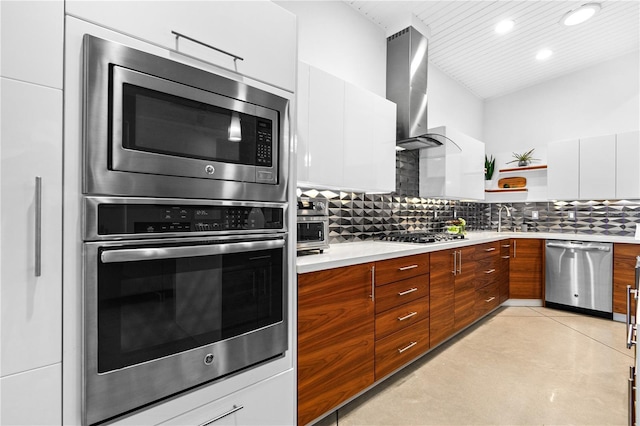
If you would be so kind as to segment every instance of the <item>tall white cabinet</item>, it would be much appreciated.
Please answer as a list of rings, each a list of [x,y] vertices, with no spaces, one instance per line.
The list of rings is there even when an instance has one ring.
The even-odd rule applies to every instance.
[[[1,190],[0,209],[1,219],[0,242],[1,357],[0,368],[0,424],[61,425],[62,291],[62,102],[63,19],[64,6],[62,1],[32,1],[4,2],[0,4],[1,30],[1,91],[0,180]]]

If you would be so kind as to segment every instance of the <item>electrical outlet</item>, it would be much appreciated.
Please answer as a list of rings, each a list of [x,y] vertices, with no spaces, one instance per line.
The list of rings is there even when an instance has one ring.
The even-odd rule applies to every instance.
[[[532,211],[532,219],[534,220],[538,220],[539,218],[539,212],[537,211]]]
[[[573,211],[569,211],[568,214],[568,219],[571,220],[575,220],[575,212]]]

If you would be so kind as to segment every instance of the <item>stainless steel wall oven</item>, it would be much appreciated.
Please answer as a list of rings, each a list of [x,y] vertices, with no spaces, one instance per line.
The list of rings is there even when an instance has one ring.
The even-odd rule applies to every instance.
[[[84,139],[85,166],[83,193],[107,195],[259,200],[264,201],[285,201],[288,175],[289,100],[229,78],[85,34],[84,43],[85,90]]]
[[[288,349],[288,299],[289,273],[288,194],[289,100],[241,82],[241,75],[234,79],[85,34],[83,41],[83,146],[82,187],[83,197],[82,367],[83,423],[97,424],[231,374],[236,374],[284,355]]]
[[[284,222],[287,204],[163,199],[86,197],[84,204],[86,216],[84,255],[84,400],[86,424],[93,424],[201,384],[279,356],[287,350],[287,234]]]

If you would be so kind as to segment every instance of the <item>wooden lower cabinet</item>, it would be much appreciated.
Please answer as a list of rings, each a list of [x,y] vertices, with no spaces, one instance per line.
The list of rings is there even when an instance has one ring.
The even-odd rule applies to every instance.
[[[474,322],[476,318],[474,309],[475,297],[475,279],[476,275],[475,260],[475,246],[470,246],[457,249],[454,257],[457,264],[454,275],[454,331],[458,331]]]
[[[376,340],[375,353],[375,373],[376,379],[380,379],[392,372],[403,365],[423,354],[429,349],[429,321],[428,317],[408,327],[407,327],[380,340]]]
[[[432,347],[443,341],[454,333],[455,303],[455,281],[454,270],[457,266],[457,262],[454,263],[454,259],[457,255],[457,250],[445,250],[430,253],[430,315],[429,332],[430,346]]]
[[[511,243],[509,265],[509,298],[514,299],[543,299],[544,261],[543,263],[544,254],[544,241],[540,239],[534,239],[521,238],[517,239],[511,239]]]
[[[613,266],[613,312],[619,314],[626,314],[626,303],[627,285],[635,286],[635,273],[636,257],[640,255],[640,245],[632,244],[614,243]],[[632,300],[631,312],[635,312],[635,301],[633,297]]]
[[[509,276],[510,254],[511,245],[510,240],[502,240],[499,242],[500,248],[500,254],[498,266],[498,276],[500,300],[500,303],[503,303],[510,298],[509,287]]]
[[[298,275],[298,425],[305,425],[332,409],[364,389],[374,382],[374,303],[372,299],[373,262],[364,264],[309,273]]]

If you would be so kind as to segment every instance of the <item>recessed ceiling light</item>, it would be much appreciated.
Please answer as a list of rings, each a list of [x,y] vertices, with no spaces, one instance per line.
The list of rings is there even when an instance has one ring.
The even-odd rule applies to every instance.
[[[536,58],[538,60],[544,60],[549,58],[553,53],[551,50],[547,49],[542,49],[537,53]]]
[[[516,23],[512,20],[508,19],[501,21],[495,26],[495,32],[499,34],[503,34],[508,32],[512,30],[515,24]]]
[[[601,5],[598,3],[587,3],[574,10],[567,12],[562,18],[560,22],[566,26],[570,26],[579,24],[587,20],[592,17],[595,13],[601,9]]]

